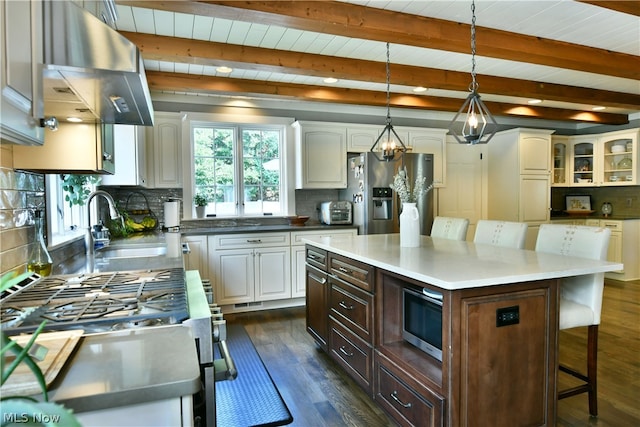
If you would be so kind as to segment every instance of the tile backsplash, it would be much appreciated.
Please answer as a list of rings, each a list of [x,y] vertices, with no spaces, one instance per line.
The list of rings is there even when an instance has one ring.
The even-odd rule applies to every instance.
[[[592,210],[595,210],[594,215],[599,215],[602,204],[606,202],[610,202],[613,208],[612,217],[621,218],[640,218],[640,186],[621,186],[619,187],[572,187],[564,188],[554,187],[551,191],[552,198],[551,203],[552,210],[555,212],[561,212],[566,209],[566,201],[565,197],[569,195],[590,195]]]
[[[11,151],[2,147],[2,162],[0,166],[0,274],[11,272],[21,273],[25,271],[28,254],[35,233],[33,217],[34,209],[45,209],[45,192],[44,175],[40,174],[17,171],[10,167]]]

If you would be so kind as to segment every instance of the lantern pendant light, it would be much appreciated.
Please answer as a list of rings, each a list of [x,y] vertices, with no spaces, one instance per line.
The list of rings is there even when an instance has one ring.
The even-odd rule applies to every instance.
[[[387,41],[386,46],[386,83],[387,87],[386,98],[387,113],[386,120],[386,125],[372,146],[370,150],[379,161],[390,161],[394,159],[397,152],[403,153],[407,151],[407,148],[395,131],[391,123],[390,108],[390,63],[389,44]]]
[[[470,93],[450,124],[448,129],[458,143],[475,145],[476,144],[487,144],[497,131],[497,123],[481,99],[477,91],[478,87],[475,68],[476,64],[475,56],[476,52],[475,2],[472,0],[471,46],[472,64],[471,73],[472,81],[469,87]],[[462,116],[464,117],[464,122],[457,119]]]

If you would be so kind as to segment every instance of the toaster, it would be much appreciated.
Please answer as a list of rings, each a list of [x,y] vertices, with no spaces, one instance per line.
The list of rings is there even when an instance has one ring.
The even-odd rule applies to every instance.
[[[348,225],[352,224],[352,203],[348,201],[329,201],[320,203],[320,221],[325,224],[330,225]]]

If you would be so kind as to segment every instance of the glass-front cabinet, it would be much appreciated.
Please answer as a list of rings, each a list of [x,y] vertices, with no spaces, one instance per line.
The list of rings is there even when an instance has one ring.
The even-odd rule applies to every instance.
[[[568,164],[568,159],[567,157],[569,137],[565,136],[552,136],[552,143],[553,144],[552,151],[552,186],[567,186]]]
[[[640,158],[638,154],[638,131],[626,132],[619,132],[603,135],[600,140],[603,151],[603,178],[602,185],[636,185],[638,181],[638,162]]]
[[[597,137],[589,134],[589,136],[570,137],[570,163],[571,163],[569,183],[573,186],[592,186],[598,182],[599,171],[597,157]]]
[[[631,186],[640,184],[639,169],[640,157],[638,146],[640,129],[632,129],[601,134],[574,136],[554,136],[552,153],[553,165],[552,185],[561,187],[568,186],[574,187],[607,186]]]

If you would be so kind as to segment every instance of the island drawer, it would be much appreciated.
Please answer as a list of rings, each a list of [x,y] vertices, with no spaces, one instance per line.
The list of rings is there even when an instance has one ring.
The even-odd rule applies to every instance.
[[[444,399],[414,380],[407,374],[403,372],[390,362],[377,353],[375,357],[375,371],[374,398],[401,426],[427,426],[432,427],[444,425]]]
[[[330,316],[340,322],[365,341],[371,344],[373,343],[373,312],[374,308],[373,299],[373,295],[339,279],[330,275],[329,277],[330,291],[329,302]]]
[[[350,375],[370,395],[372,390],[373,366],[373,350],[371,346],[343,326],[338,322],[332,319],[330,323],[331,327],[330,336],[330,354]]]
[[[305,257],[306,263],[315,267],[327,273],[328,267],[328,259],[327,252],[321,249],[312,246],[306,245],[305,253]]]
[[[373,292],[374,288],[374,283],[375,269],[371,266],[336,254],[330,253],[329,256],[329,272],[334,275],[358,287],[367,291]]]

